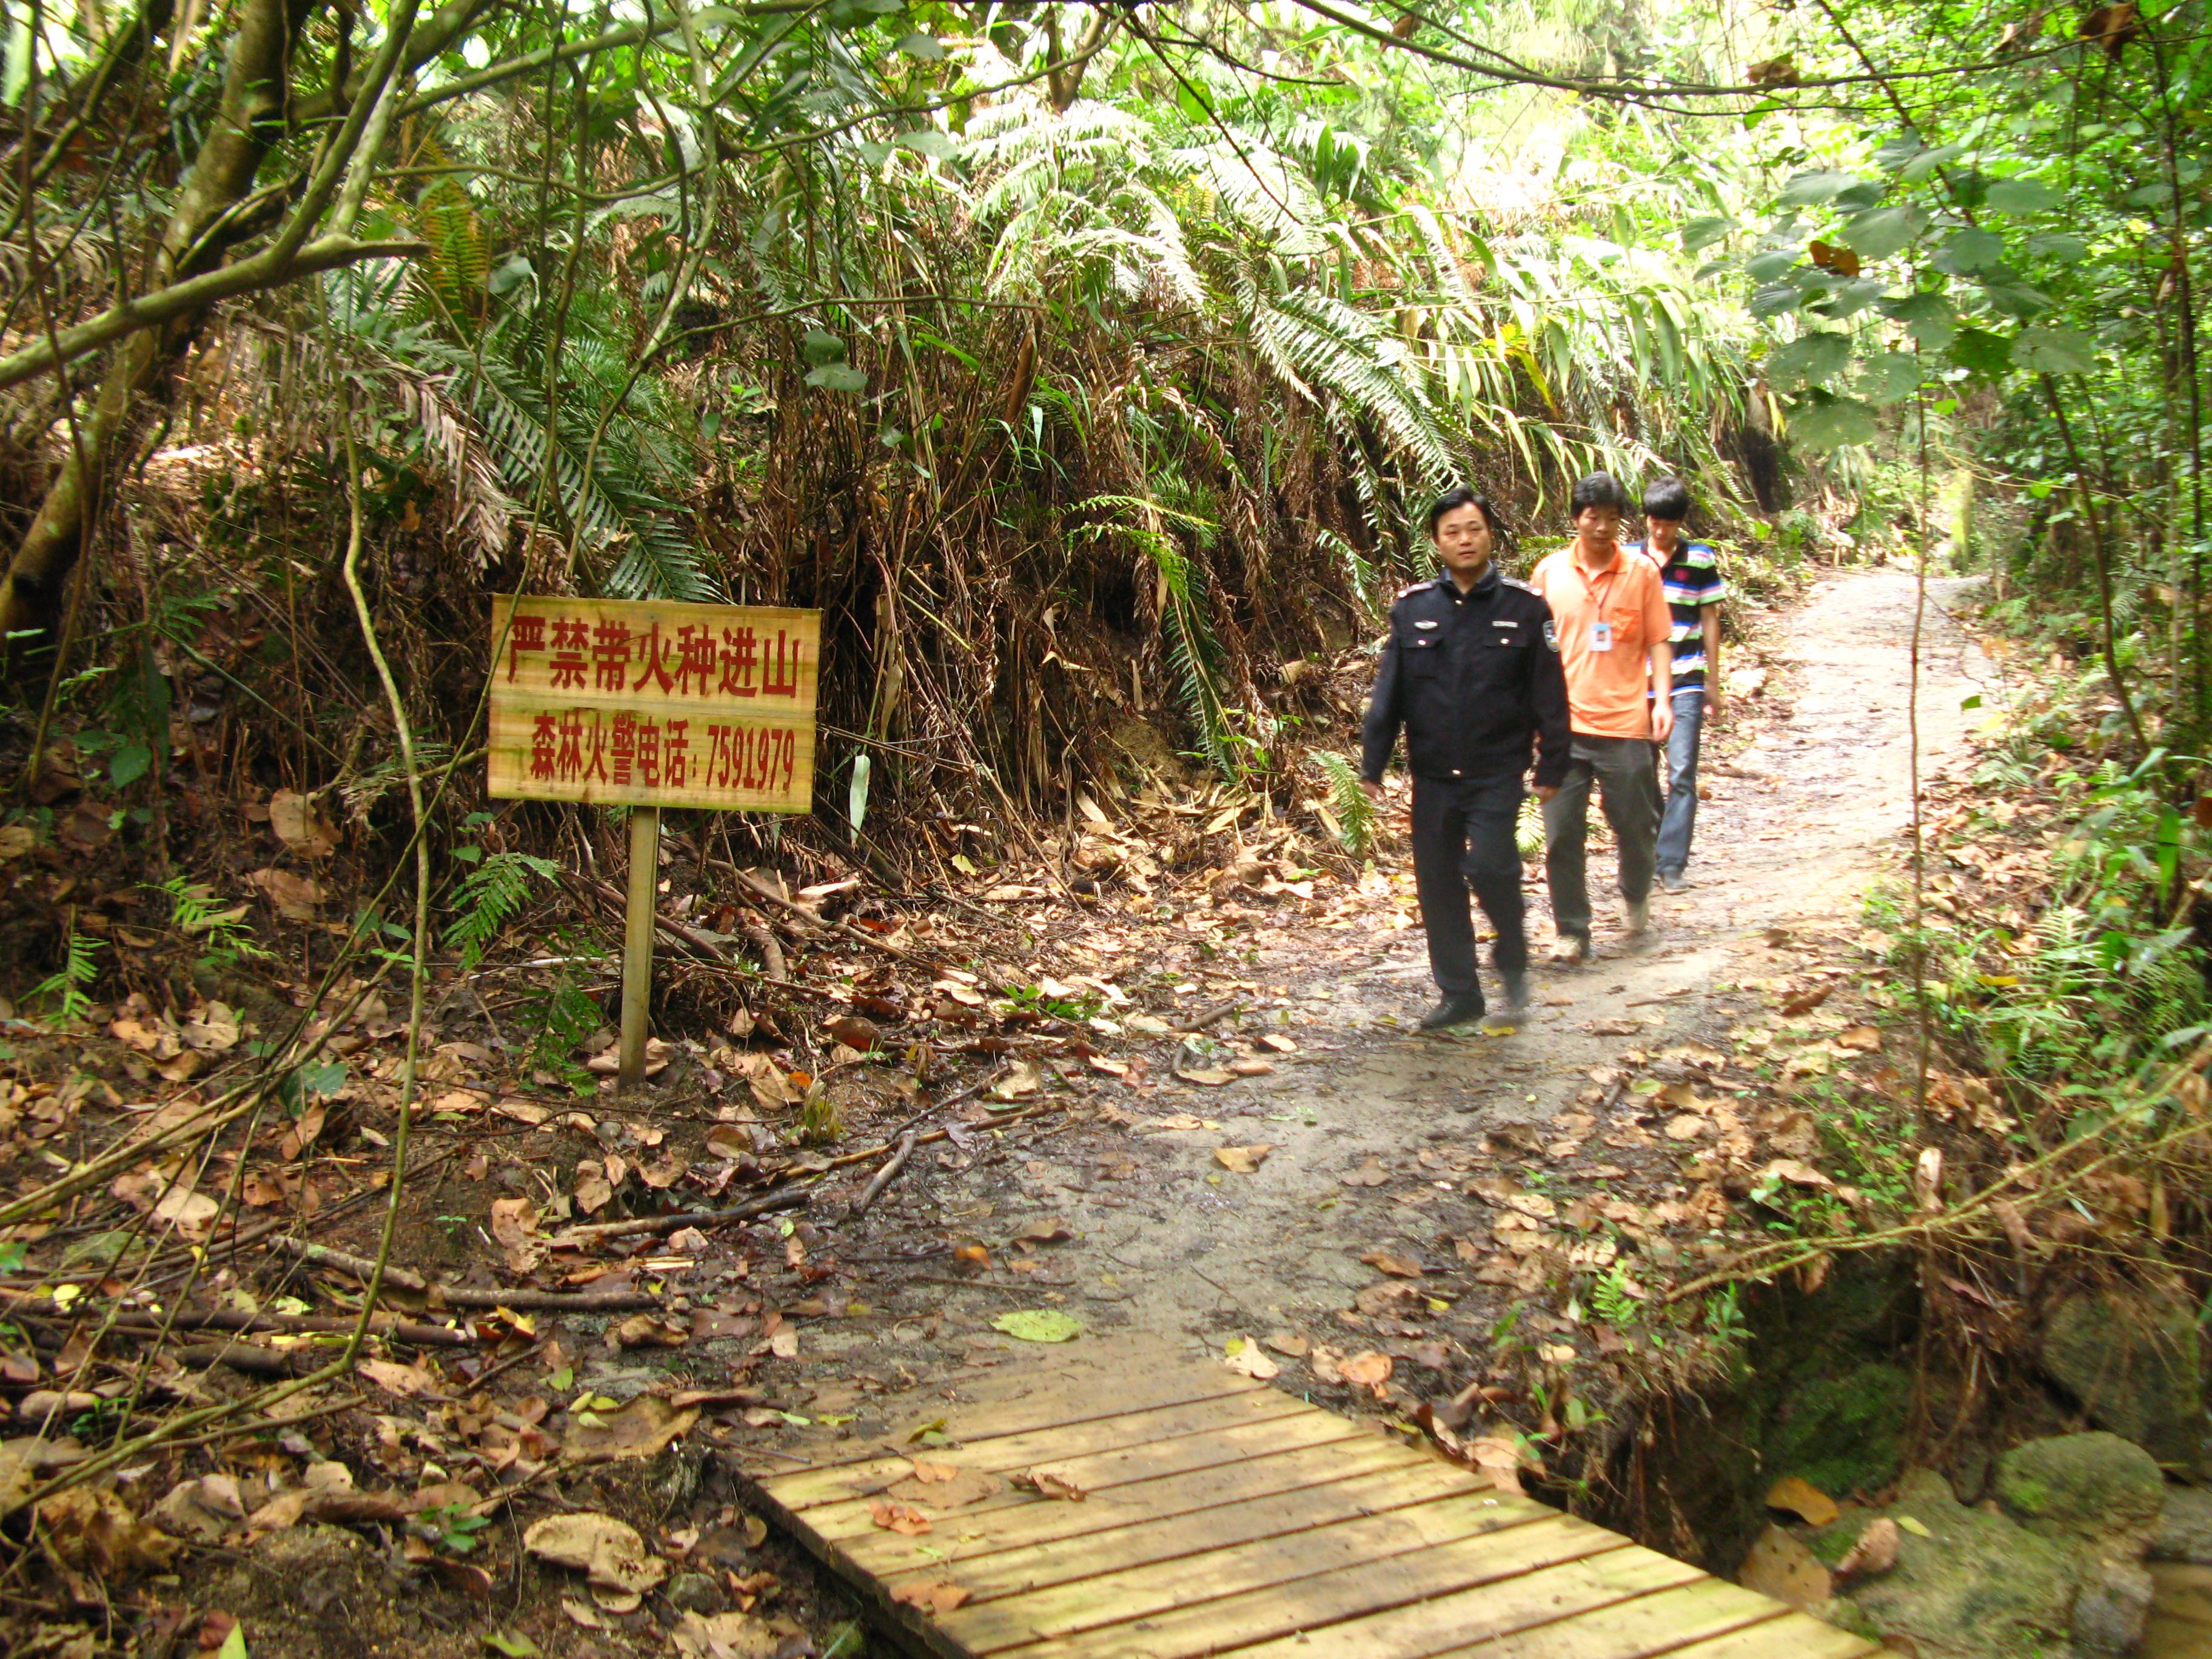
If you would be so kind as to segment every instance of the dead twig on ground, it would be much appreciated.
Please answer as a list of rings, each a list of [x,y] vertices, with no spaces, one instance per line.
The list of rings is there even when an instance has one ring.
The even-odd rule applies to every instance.
[[[453,1308],[488,1310],[503,1308],[517,1310],[585,1312],[647,1310],[661,1306],[664,1297],[645,1292],[625,1292],[596,1297],[524,1288],[485,1290],[439,1285],[408,1270],[386,1267],[384,1278],[392,1285]],[[271,1239],[269,1247],[316,1265],[333,1268],[365,1281],[377,1264],[367,1258],[286,1237]]]
[[[893,1154],[878,1170],[854,1203],[845,1218],[848,1223],[863,1218],[877,1200],[905,1167],[917,1144],[917,1134],[909,1128],[900,1139]]]
[[[934,969],[937,963],[869,933],[846,920],[829,921],[806,907],[782,896],[759,878],[732,865],[719,860],[707,861],[714,866],[728,871],[744,887],[761,899],[784,910],[817,930],[835,933],[868,948],[880,951],[901,960]]]
[[[1244,999],[1231,998],[1201,1010],[1188,1022],[1170,1028],[1171,1033],[1185,1035],[1196,1033],[1237,1012],[1243,1006]]]
[[[591,1243],[617,1237],[663,1235],[692,1225],[703,1229],[787,1209],[805,1207],[811,1200],[811,1189],[794,1187],[762,1195],[719,1210],[680,1212],[661,1216],[570,1227],[548,1241],[554,1245]]]

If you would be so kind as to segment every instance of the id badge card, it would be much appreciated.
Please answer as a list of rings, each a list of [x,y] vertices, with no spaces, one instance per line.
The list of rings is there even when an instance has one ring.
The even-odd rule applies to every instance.
[[[1594,620],[1590,625],[1589,645],[1591,651],[1598,653],[1610,652],[1613,644],[1613,626],[1609,621]]]

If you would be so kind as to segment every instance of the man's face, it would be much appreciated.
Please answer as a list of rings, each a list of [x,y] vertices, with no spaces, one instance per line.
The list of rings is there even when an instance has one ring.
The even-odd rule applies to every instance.
[[[1492,530],[1481,509],[1470,502],[1450,509],[1437,520],[1432,533],[1439,557],[1452,574],[1462,577],[1479,576],[1492,556]]]
[[[1576,514],[1574,521],[1578,535],[1592,551],[1608,551],[1617,544],[1621,520],[1619,510],[1608,506],[1594,506],[1583,508]]]
[[[1663,552],[1671,552],[1680,537],[1681,521],[1655,517],[1646,514],[1645,522],[1648,539],[1652,546]]]

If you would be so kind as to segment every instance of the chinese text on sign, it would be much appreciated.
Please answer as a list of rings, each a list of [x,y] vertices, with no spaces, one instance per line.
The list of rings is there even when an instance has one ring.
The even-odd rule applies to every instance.
[[[493,603],[489,792],[494,798],[586,801],[592,804],[802,812],[811,808],[819,646],[819,612],[789,609],[496,595]]]

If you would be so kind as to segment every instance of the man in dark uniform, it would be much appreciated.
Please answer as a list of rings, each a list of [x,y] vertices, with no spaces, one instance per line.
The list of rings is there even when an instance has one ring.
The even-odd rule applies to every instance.
[[[1470,885],[1497,934],[1492,960],[1504,986],[1503,1022],[1525,1012],[1527,952],[1516,825],[1534,749],[1537,798],[1548,801],[1569,771],[1571,744],[1568,701],[1548,604],[1526,584],[1502,575],[1491,561],[1497,522],[1488,501],[1462,487],[1443,495],[1430,510],[1430,534],[1447,574],[1406,589],[1395,602],[1364,732],[1361,781],[1376,799],[1401,723],[1406,727],[1416,881],[1432,969],[1443,1000],[1420,1022],[1423,1030],[1440,1030],[1472,1024],[1484,1016],[1468,901]]]

